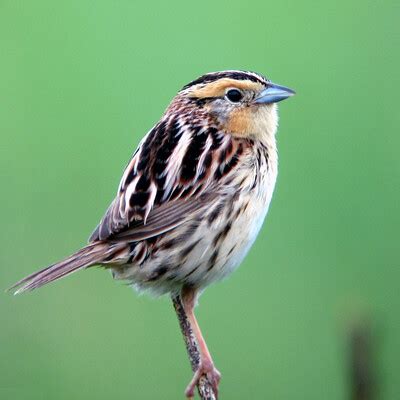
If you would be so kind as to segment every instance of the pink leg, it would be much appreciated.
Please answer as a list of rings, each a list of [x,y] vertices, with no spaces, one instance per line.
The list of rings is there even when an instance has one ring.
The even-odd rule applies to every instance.
[[[197,290],[192,288],[183,288],[181,295],[182,303],[195,336],[198,343],[200,355],[200,364],[187,388],[186,388],[185,393],[188,398],[194,397],[194,392],[199,380],[202,375],[206,375],[210,382],[216,396],[218,398],[218,388],[221,376],[220,372],[215,367],[212,358],[202,334],[194,313],[194,309],[197,298]]]

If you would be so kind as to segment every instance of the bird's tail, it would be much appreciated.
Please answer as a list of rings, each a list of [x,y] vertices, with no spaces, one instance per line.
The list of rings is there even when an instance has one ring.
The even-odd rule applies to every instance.
[[[49,266],[26,277],[14,284],[9,290],[16,294],[33,290],[53,281],[57,280],[70,274],[78,270],[86,268],[99,263],[107,257],[110,250],[110,244],[96,242],[83,248],[64,260]]]

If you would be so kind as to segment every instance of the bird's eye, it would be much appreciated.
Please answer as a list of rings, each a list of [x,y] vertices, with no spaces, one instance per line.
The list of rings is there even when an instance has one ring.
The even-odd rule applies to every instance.
[[[235,89],[231,89],[226,92],[226,98],[230,101],[234,103],[236,103],[240,101],[243,97],[243,95],[239,90]]]

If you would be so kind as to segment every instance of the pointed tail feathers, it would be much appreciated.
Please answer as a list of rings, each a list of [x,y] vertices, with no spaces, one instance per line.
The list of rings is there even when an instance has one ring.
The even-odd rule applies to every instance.
[[[107,255],[110,248],[106,243],[93,243],[81,249],[66,259],[34,273],[24,278],[13,285],[9,290],[14,292],[15,295],[38,288],[46,284],[66,276],[78,270],[83,269],[101,262]]]

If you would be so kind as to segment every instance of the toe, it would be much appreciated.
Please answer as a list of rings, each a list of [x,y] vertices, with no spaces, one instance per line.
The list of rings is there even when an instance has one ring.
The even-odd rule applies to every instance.
[[[215,368],[213,364],[203,363],[199,367],[195,373],[191,381],[185,390],[185,394],[188,399],[192,399],[194,397],[195,389],[199,382],[200,378],[205,374],[214,392],[216,398],[218,398],[218,388],[221,377],[220,372]]]
[[[217,399],[218,397],[219,385],[221,377],[221,375],[218,370],[214,368],[211,372],[207,373],[207,377],[210,383],[216,397]]]
[[[190,383],[185,390],[185,395],[187,399],[193,399],[194,397],[194,388],[191,383]]]
[[[195,372],[195,373],[192,379],[188,385],[185,391],[185,395],[188,399],[192,399],[194,396],[195,389],[197,385],[202,374],[202,372],[200,368]]]

